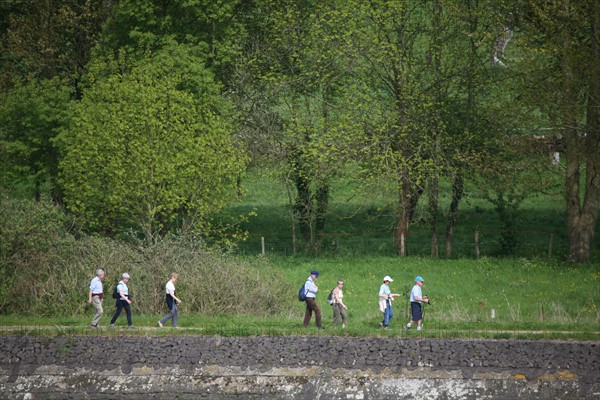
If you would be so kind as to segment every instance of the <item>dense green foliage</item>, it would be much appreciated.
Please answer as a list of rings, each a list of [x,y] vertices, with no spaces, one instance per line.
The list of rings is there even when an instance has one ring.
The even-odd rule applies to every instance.
[[[104,64],[91,71],[92,83],[75,111],[69,130],[60,137],[65,155],[61,163],[62,181],[69,209],[77,215],[83,215],[85,222],[93,228],[109,231],[125,226],[142,232],[147,240],[154,240],[162,233],[167,232],[177,219],[184,230],[206,232],[206,215],[219,209],[235,193],[237,177],[244,168],[244,158],[232,141],[231,118],[226,113],[229,108],[219,96],[210,72],[201,67],[203,61],[190,46],[174,44],[150,53],[129,68],[127,55],[107,62],[112,67],[106,78],[102,77]]]
[[[386,210],[395,253],[409,255],[416,237],[427,229],[429,255],[452,257],[466,198],[491,203],[503,232],[499,240],[501,255],[519,255],[518,215],[526,201],[551,192],[562,197],[568,259],[586,263],[594,253],[600,195],[600,110],[596,94],[600,89],[600,7],[597,1],[502,0],[494,2],[436,0],[218,1],[199,0],[39,1],[39,5],[17,0],[0,4],[0,190],[14,197],[32,194],[39,200],[44,192],[70,212],[87,232],[112,237],[131,232],[151,243],[181,231],[213,239],[232,234],[211,224],[225,206],[242,196],[246,166],[262,171],[270,170],[286,195],[285,213],[293,250],[318,253],[331,223],[330,208],[341,182],[351,182],[357,196],[382,202],[375,207]],[[554,152],[563,156],[558,168],[549,161]],[[240,221],[239,213],[226,223],[233,227]]]

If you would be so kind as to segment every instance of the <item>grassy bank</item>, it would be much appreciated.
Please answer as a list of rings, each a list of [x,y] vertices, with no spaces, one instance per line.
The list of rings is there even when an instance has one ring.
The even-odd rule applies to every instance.
[[[289,288],[279,299],[285,310],[276,314],[258,317],[241,313],[218,316],[183,313],[180,317],[180,330],[154,328],[160,315],[139,315],[134,307],[134,324],[140,328],[137,332],[157,334],[266,335],[307,334],[327,334],[358,336],[437,337],[578,339],[600,340],[600,272],[595,265],[577,266],[522,260],[499,260],[493,259],[436,261],[418,258],[399,259],[392,257],[336,258],[314,260],[304,258],[274,257],[269,260],[275,275],[265,274],[265,287],[278,288],[281,284]],[[395,301],[395,315],[389,331],[383,331],[378,326],[382,316],[377,307],[377,295],[382,279],[387,273],[395,280],[390,286],[394,292],[407,292],[411,287],[415,275],[422,275],[425,279],[424,291],[432,300],[432,305],[425,308],[425,330],[420,333],[400,330],[408,318],[406,297]],[[7,330],[27,331],[30,327],[57,332],[95,334],[82,328],[88,321],[87,317],[23,318],[13,315],[0,317],[0,324]],[[318,303],[322,310],[326,332],[320,333],[314,328],[314,320],[308,330],[302,327],[304,304],[296,300],[297,290],[313,267],[320,270]],[[345,280],[345,300],[348,306],[349,325],[345,330],[332,327],[332,311],[325,299],[339,277]],[[185,301],[198,301],[192,287],[185,287],[177,294]],[[106,326],[114,307],[110,301],[106,305],[102,324]],[[112,331],[103,329],[102,334],[128,334],[133,332],[123,329]],[[490,316],[493,308],[496,315]]]

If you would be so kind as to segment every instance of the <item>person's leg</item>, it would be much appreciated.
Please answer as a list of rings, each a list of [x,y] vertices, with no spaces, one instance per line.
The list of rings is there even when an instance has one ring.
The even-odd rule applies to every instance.
[[[389,325],[391,310],[391,305],[388,301],[384,314],[384,319],[383,323],[384,327],[387,327]]]
[[[101,317],[102,317],[103,313],[103,311],[102,302],[98,296],[93,296],[92,298],[93,304],[95,308],[96,313],[95,316],[91,322],[92,327],[93,326],[97,326]]]
[[[162,324],[166,323],[166,321],[173,317],[176,309],[175,310],[176,305],[174,303],[170,310],[159,322]]]
[[[128,326],[132,326],[132,317],[130,304],[127,304],[129,303],[123,301],[123,308],[125,309],[126,313]]]
[[[422,304],[418,303],[418,310],[417,314],[413,319],[417,321],[417,330],[421,330],[422,328]]]
[[[173,305],[172,327],[177,327],[178,323],[178,307],[176,302],[174,300]]]
[[[115,313],[112,318],[110,322],[110,325],[114,325],[115,322],[120,315],[120,314],[122,310],[122,302],[121,300],[117,300],[116,303],[116,309]]]
[[[338,324],[339,319],[340,315],[340,311],[341,307],[337,304],[333,304],[333,326],[337,326]]]
[[[347,313],[345,308],[341,307],[340,308],[340,314],[342,318],[342,328],[345,328],[347,324]]]
[[[306,301],[306,308],[305,315],[303,323],[304,327],[308,327],[311,319],[312,317],[312,305],[311,305],[315,300],[311,298],[307,298]]]
[[[314,306],[313,308],[315,312],[316,321],[316,325],[319,329],[320,328],[322,327],[321,320],[321,311],[318,306],[315,299],[314,301]]]

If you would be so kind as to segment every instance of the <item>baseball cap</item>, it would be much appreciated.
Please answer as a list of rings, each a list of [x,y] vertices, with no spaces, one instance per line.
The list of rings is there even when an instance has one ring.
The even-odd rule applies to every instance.
[[[319,272],[317,270],[313,270],[309,273],[312,275],[314,275],[318,277],[319,276]]]
[[[130,275],[126,272],[122,274],[122,278],[130,278]]]
[[[419,281],[424,282],[424,279],[420,276],[418,276],[415,278],[415,282]]]
[[[386,281],[393,282],[393,279],[389,276],[386,275],[383,279],[384,283]]]

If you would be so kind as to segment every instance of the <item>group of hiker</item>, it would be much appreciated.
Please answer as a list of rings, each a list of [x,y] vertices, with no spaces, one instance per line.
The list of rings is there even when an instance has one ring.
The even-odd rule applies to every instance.
[[[112,296],[116,299],[115,305],[116,309],[110,321],[109,328],[114,328],[117,319],[124,309],[126,313],[127,323],[129,328],[134,328],[131,311],[132,297],[129,291],[128,284],[131,278],[128,272],[121,274],[121,279],[116,286]],[[104,295],[103,284],[105,273],[102,269],[98,269],[95,276],[90,283],[89,290],[88,303],[93,304],[95,309],[95,315],[89,326],[91,328],[97,329],[99,321],[103,314],[103,299]],[[169,277],[169,281],[165,285],[166,304],[169,311],[162,319],[158,321],[158,325],[162,328],[167,321],[171,318],[172,326],[176,328],[178,323],[178,305],[182,301],[176,296],[175,284],[178,278],[177,272],[172,272]]]
[[[320,276],[318,270],[312,270],[309,276],[300,290],[299,299],[306,302],[306,309],[303,323],[304,327],[308,327],[313,313],[315,314],[315,323],[318,329],[325,329],[322,325],[321,312],[317,304],[316,299],[318,288],[314,281]],[[420,276],[415,277],[415,284],[410,293],[411,313],[411,320],[402,328],[409,329],[415,324],[418,331],[422,330],[422,324],[423,316],[422,303],[429,303],[428,297],[423,295],[421,287],[424,285],[424,279]],[[389,324],[394,315],[393,311],[392,302],[395,298],[403,295],[391,292],[389,285],[394,280],[389,276],[385,276],[379,291],[379,308],[383,315],[383,321],[378,325],[384,329],[389,329]],[[342,328],[347,327],[347,307],[343,302],[343,289],[344,281],[340,279],[337,284],[328,297],[328,302],[333,306],[333,327],[338,326],[340,316],[342,320]]]
[[[319,289],[315,282],[319,275],[318,270],[312,270],[309,276],[300,290],[299,299],[305,301],[306,307],[303,323],[304,327],[308,327],[314,311],[317,329],[323,329],[321,317],[321,311],[316,302],[316,296]],[[128,327],[133,328],[131,309],[132,297],[129,291],[128,284],[131,278],[128,272],[124,272],[121,277],[113,292],[116,310],[110,321],[109,328],[114,328],[116,320],[125,309]],[[102,269],[98,269],[90,284],[89,289],[88,303],[93,304],[95,309],[95,315],[88,327],[96,329],[103,314],[103,299],[104,295],[103,284],[105,273]],[[172,272],[165,286],[165,296],[167,307],[169,311],[163,318],[158,321],[158,326],[162,328],[169,318],[173,327],[177,327],[178,321],[178,305],[182,302],[176,295],[175,287],[178,277],[177,272]],[[394,280],[389,276],[385,276],[379,290],[379,308],[383,315],[383,319],[379,326],[387,330],[394,314],[392,304],[395,297],[401,296],[401,294],[391,292],[389,285]],[[418,330],[422,329],[422,302],[429,303],[427,296],[423,296],[421,288],[424,282],[422,276],[417,276],[410,294],[411,311],[412,319],[403,328],[409,329],[416,324]],[[343,290],[344,282],[341,278],[328,297],[328,301],[333,307],[333,326],[337,328],[340,318],[342,329],[347,327],[347,307],[343,300]]]

